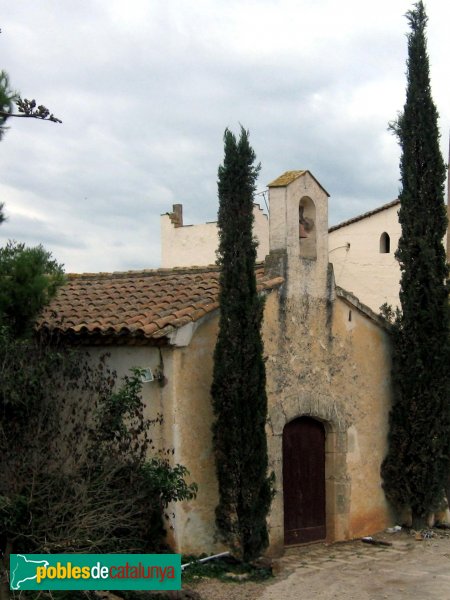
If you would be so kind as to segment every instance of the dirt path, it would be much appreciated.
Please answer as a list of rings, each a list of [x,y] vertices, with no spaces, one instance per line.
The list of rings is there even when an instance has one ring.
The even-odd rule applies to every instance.
[[[370,546],[359,541],[329,545],[318,545],[288,549],[283,558],[275,562],[276,577],[261,583],[227,583],[215,580],[202,580],[191,587],[205,600],[312,600],[450,600],[450,531],[439,532],[430,540],[416,541],[415,537],[403,531],[392,535],[384,534],[375,537],[393,542],[392,547]]]

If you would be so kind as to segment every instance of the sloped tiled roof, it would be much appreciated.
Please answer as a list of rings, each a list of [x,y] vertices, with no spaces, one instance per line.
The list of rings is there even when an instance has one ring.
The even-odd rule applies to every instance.
[[[365,213],[361,214],[350,219],[333,226],[328,229],[330,233],[336,230],[351,224],[369,217],[392,207],[400,204],[400,200],[397,199],[385,204]]]
[[[139,271],[69,275],[68,280],[45,310],[37,324],[38,329],[47,333],[56,334],[98,342],[110,340],[124,343],[160,341],[181,326],[195,321],[219,307],[219,269],[215,266],[210,267],[149,270]],[[271,278],[265,275],[263,265],[258,265],[256,269],[258,291],[269,290],[283,283],[282,277]]]
[[[302,170],[293,170],[291,171],[287,171],[277,178],[268,184],[268,187],[284,187],[288,185],[296,179],[304,175],[308,171]]]
[[[305,174],[309,174],[310,176],[317,184],[327,195],[329,197],[328,193],[309,170],[293,170],[291,171],[287,171],[277,178],[268,184],[268,188],[275,187],[285,187],[300,177],[304,176]]]

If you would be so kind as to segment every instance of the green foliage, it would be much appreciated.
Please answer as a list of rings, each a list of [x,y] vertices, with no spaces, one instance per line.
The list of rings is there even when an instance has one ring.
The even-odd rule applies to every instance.
[[[5,124],[9,113],[12,113],[14,104],[18,98],[18,94],[10,89],[9,79],[7,73],[2,69],[0,72],[0,140],[1,140],[6,130]]]
[[[167,458],[153,458],[145,462],[142,467],[142,475],[146,482],[149,490],[160,499],[161,506],[166,508],[170,502],[186,500],[190,500],[196,497],[198,487],[196,483],[187,484],[186,479],[190,472],[183,465],[177,464],[171,467]]]
[[[186,483],[187,470],[179,465],[171,466],[166,456],[156,453],[149,432],[162,420],[158,417],[151,420],[145,417],[141,391],[140,373],[137,369],[117,386],[115,373],[109,369],[105,357],[95,365],[81,353],[43,345],[33,339],[13,339],[5,329],[0,337],[0,364],[3,368],[0,383],[0,537],[0,549],[16,552],[143,552],[164,550],[163,516],[169,502],[194,498],[197,485]],[[147,458],[153,448],[153,458]]]
[[[12,113],[14,103],[18,98],[17,94],[10,89],[9,80],[7,73],[1,69],[0,74],[0,140],[2,139],[7,128],[5,125],[9,113]],[[3,210],[4,204],[0,202],[0,225],[5,219]]]
[[[411,509],[415,526],[423,525],[428,514],[440,507],[449,470],[450,444],[450,350],[449,343],[450,337],[447,278],[448,270],[442,241],[447,227],[444,199],[445,167],[439,148],[438,116],[431,94],[425,32],[427,19],[423,3],[419,1],[407,15],[411,30],[408,36],[407,96],[404,110],[392,128],[398,136],[402,152],[400,166],[402,187],[400,197],[399,219],[402,231],[396,256],[401,267],[400,312],[385,311],[391,322],[393,349],[393,370],[394,402],[390,417],[389,452],[381,468],[386,495],[396,507]]]
[[[263,312],[263,300],[258,296],[255,275],[256,243],[252,236],[253,214],[253,196],[260,165],[254,166],[255,154],[248,141],[248,133],[242,127],[239,142],[228,129],[224,136],[224,161],[218,172],[219,208],[218,220],[219,238],[218,262],[221,267],[220,286],[220,320],[218,337],[214,355],[214,368],[212,389],[213,407],[216,418],[213,428],[213,433],[220,501],[216,511],[216,523],[223,537],[231,546],[236,554],[248,560],[258,555],[268,544],[266,520],[272,497],[272,480],[267,475],[268,463],[265,427],[267,412],[266,382],[261,327]]]
[[[207,555],[193,556],[182,556],[182,564],[192,563],[182,571],[182,580],[183,584],[193,582],[201,578],[212,578],[230,582],[240,583],[240,579],[232,576],[235,575],[246,575],[241,581],[253,581],[257,582],[266,580],[272,577],[272,568],[251,563],[242,562],[230,556],[214,559],[203,563],[199,561]]]
[[[6,246],[0,249],[0,325],[5,325],[9,327],[15,336],[23,336],[31,331],[36,316],[55,294],[58,288],[64,281],[63,267],[57,263],[47,251],[40,245],[36,247],[28,248],[23,244],[9,241]]]

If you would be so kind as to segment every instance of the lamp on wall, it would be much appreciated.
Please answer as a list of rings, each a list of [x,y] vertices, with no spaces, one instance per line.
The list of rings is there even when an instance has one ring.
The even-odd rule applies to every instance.
[[[155,378],[151,368],[143,368],[141,371],[140,377],[141,383],[148,383],[153,382]]]
[[[166,386],[167,380],[163,372],[163,368],[162,364],[153,369],[148,367],[139,369],[141,383],[150,383],[154,381],[158,382],[161,388],[162,387]]]

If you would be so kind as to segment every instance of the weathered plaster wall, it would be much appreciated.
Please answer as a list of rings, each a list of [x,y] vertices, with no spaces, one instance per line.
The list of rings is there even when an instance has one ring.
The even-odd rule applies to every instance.
[[[153,420],[159,415],[164,415],[162,424],[156,423],[150,432],[151,438],[155,447],[154,453],[161,452],[174,463],[179,462],[176,456],[168,455],[166,450],[177,449],[178,445],[177,430],[174,419],[174,390],[176,378],[174,375],[173,352],[171,348],[164,347],[160,349],[152,346],[112,346],[104,347],[97,346],[87,348],[92,364],[96,364],[100,356],[108,353],[107,365],[117,371],[118,381],[124,376],[130,374],[130,370],[134,367],[155,369],[162,368],[166,384],[162,386],[156,381],[142,384],[142,396],[145,406],[145,416]],[[170,519],[168,523],[168,542],[175,547],[174,528],[174,519]]]
[[[93,347],[88,349],[93,365],[104,352],[109,354],[108,365],[116,370],[119,378],[127,374],[132,367],[149,367],[154,370],[162,364],[166,384],[162,388],[157,381],[143,384],[142,393],[147,415],[151,419],[162,413],[164,419],[162,425],[155,425],[153,440],[156,446],[172,463],[185,465],[190,471],[189,481],[194,481],[199,485],[198,497],[191,501],[173,503],[168,509],[168,541],[177,552],[196,553],[220,551],[223,547],[215,538],[215,508],[218,502],[218,493],[212,444],[212,426],[213,416],[210,393],[213,365],[213,356],[218,326],[218,310],[211,315],[204,317],[195,329],[192,339],[178,337],[174,342],[186,344],[180,347],[166,346],[159,348],[148,346]],[[167,450],[174,451],[167,454]]]
[[[280,552],[284,545],[282,460],[282,436],[284,426],[297,417],[310,416],[323,422],[326,434],[325,457],[326,524],[328,541],[341,540],[372,533],[388,525],[390,516],[381,486],[380,467],[385,454],[390,400],[390,363],[388,335],[372,315],[350,295],[335,289],[332,270],[328,262],[328,196],[308,171],[284,184],[271,186],[271,251],[266,264],[267,272],[282,275],[286,281],[282,287],[269,293],[266,298],[263,331],[267,370],[268,416],[267,430],[270,464],[276,476],[276,491],[269,519],[271,553]],[[181,328],[170,340],[172,345],[161,349],[166,385],[161,389],[156,382],[143,389],[147,403],[164,414],[160,447],[174,448],[173,461],[186,466],[200,488],[196,500],[174,504],[171,537],[175,550],[186,553],[212,553],[223,548],[216,537],[215,510],[218,500],[211,427],[213,420],[210,392],[219,313],[215,311],[190,327]],[[154,348],[121,348],[113,349],[111,360],[121,372],[134,365],[156,367],[160,362],[159,350]],[[306,241],[299,236],[299,209],[306,205],[314,221],[313,235]],[[190,229],[175,227],[170,223],[171,233]]]
[[[387,451],[387,440],[389,413],[392,399],[391,392],[391,359],[389,334],[382,328],[346,301],[338,298],[334,306],[333,321],[333,333],[335,340],[335,351],[342,349],[346,356],[344,371],[340,373],[337,382],[344,392],[343,396],[350,409],[351,420],[347,435],[348,460],[347,465],[351,483],[349,530],[350,537],[356,537],[380,530],[388,525],[392,517],[381,486],[380,471],[381,463]]]
[[[282,290],[267,294],[263,331],[265,347],[269,409],[267,432],[271,468],[276,474],[276,492],[269,520],[272,553],[279,553],[284,545],[282,472],[282,434],[284,425],[295,418],[304,415],[315,417],[324,423],[326,431],[326,484],[328,541],[348,539],[380,530],[390,523],[390,514],[381,486],[379,471],[385,452],[390,395],[389,364],[389,344],[386,332],[353,305],[340,298],[330,297],[329,301],[310,297],[299,300],[285,298]],[[176,449],[175,459],[189,468],[192,479],[200,485],[197,500],[174,505],[176,550],[186,552],[216,552],[223,548],[216,538],[215,513],[218,497],[212,443],[211,425],[213,418],[210,395],[214,348],[218,325],[218,312],[201,322],[188,346],[173,350],[174,379],[170,409]]]
[[[327,537],[329,541],[346,539],[374,532],[386,526],[391,519],[381,486],[379,473],[381,462],[386,451],[386,438],[390,398],[389,379],[389,351],[387,335],[379,326],[339,298],[326,300],[308,297],[297,300],[271,294],[267,300],[264,329],[269,407],[268,437],[271,462],[276,478],[276,492],[270,517],[270,552],[278,553],[284,545],[282,467],[282,435],[284,426],[293,419],[306,415],[316,418],[324,423],[326,432],[326,491]]]
[[[325,481],[327,537],[329,541],[345,539],[382,529],[389,521],[389,512],[380,483],[380,467],[385,453],[390,399],[389,374],[390,370],[389,343],[386,333],[369,310],[363,307],[351,295],[340,292],[342,298],[336,295],[332,266],[328,263],[328,197],[325,191],[309,172],[288,172],[270,184],[270,253],[266,264],[272,275],[277,271],[286,278],[278,297],[272,296],[266,306],[265,335],[267,362],[267,384],[269,403],[269,442],[273,468],[278,484],[270,519],[271,552],[279,552],[284,542],[283,474],[282,438],[285,425],[298,417],[309,416],[322,422],[325,429]],[[308,245],[305,252],[303,231],[298,228],[302,218],[302,205],[311,207],[309,214],[314,219],[314,229],[306,241]]]
[[[394,255],[397,248],[401,230],[397,215],[399,206],[395,205],[361,220],[342,227],[329,233],[329,260],[333,264],[336,282],[340,286],[356,295],[360,300],[374,311],[378,312],[381,305],[386,302],[395,306],[398,305],[400,270]],[[384,231],[390,235],[390,253],[380,253],[380,236]]]
[[[285,187],[270,188],[270,251],[282,251],[287,253],[286,272],[287,279],[286,294],[288,298],[301,296],[307,294],[313,297],[321,297],[326,286],[328,262],[328,196],[308,172]],[[299,238],[299,208],[301,201],[312,199],[315,205],[314,228],[311,235],[315,238],[315,259],[307,258],[303,260],[298,260],[299,256],[304,256],[302,247],[310,241]]]
[[[176,461],[188,467],[192,478],[199,486],[198,495],[195,500],[174,504],[176,550],[186,553],[218,552],[223,547],[215,540],[215,508],[218,502],[218,492],[212,443],[212,429],[213,415],[210,392],[213,368],[213,355],[218,327],[218,310],[214,313],[202,319],[189,345],[173,350],[174,369],[173,408],[171,416],[176,434]]]
[[[94,347],[88,349],[93,362],[106,351],[109,355],[108,365],[116,370],[119,378],[127,374],[132,367],[149,367],[154,369],[162,364],[166,384],[162,388],[157,381],[143,384],[142,394],[146,409],[146,416],[153,418],[159,414],[163,414],[163,424],[155,426],[153,440],[157,448],[174,464],[182,464],[190,470],[189,482],[194,481],[199,485],[198,497],[190,501],[173,503],[168,510],[168,541],[175,551],[186,553],[212,552],[223,547],[215,541],[215,510],[218,500],[218,494],[212,450],[212,437],[211,426],[213,417],[210,395],[213,363],[212,356],[217,335],[218,311],[214,315],[206,317],[199,324],[192,339],[188,345],[181,347],[166,346],[161,349],[149,346]]]
[[[282,433],[285,424],[298,416],[309,415],[324,421],[326,431],[326,464],[327,528],[329,540],[345,539],[373,532],[386,526],[390,518],[380,485],[379,468],[385,451],[389,394],[389,358],[387,334],[352,305],[338,297],[329,302],[315,298],[287,299],[283,289],[267,294],[263,331],[266,357],[269,419],[267,428],[270,464],[276,475],[276,494],[269,519],[271,552],[278,553],[283,546]],[[195,500],[174,504],[168,513],[175,516],[170,520],[169,540],[177,551],[197,553],[220,551],[223,547],[216,538],[215,513],[218,497],[212,442],[211,426],[213,419],[210,394],[214,349],[218,326],[218,311],[200,321],[188,346],[159,349],[151,347],[94,348],[90,350],[93,359],[105,350],[112,353],[108,363],[124,376],[132,366],[157,368],[162,358],[166,384],[161,388],[156,381],[143,385],[143,395],[149,417],[163,412],[164,424],[154,430],[158,448],[174,449],[173,462],[186,465],[191,473],[190,480],[198,482],[199,492]]]
[[[98,359],[103,355],[108,354],[106,364],[117,372],[117,384],[126,375],[130,375],[132,367],[151,368],[153,372],[160,365],[162,358],[165,375],[171,371],[171,352],[164,349],[160,352],[158,348],[147,346],[97,346],[87,348],[91,360],[93,365],[97,364]],[[149,382],[142,385],[142,396],[146,410],[145,414],[149,418],[154,418],[159,414],[163,414],[169,392],[168,386],[160,387],[157,381]],[[156,424],[152,432],[152,438],[158,449],[173,446],[173,436],[166,421],[162,426]]]
[[[390,397],[390,360],[388,334],[351,295],[336,296],[332,271],[328,263],[327,226],[327,194],[307,171],[297,179],[291,179],[288,185],[271,187],[271,251],[266,264],[268,271],[284,276],[285,284],[278,290],[272,291],[266,298],[263,333],[265,347],[269,417],[267,427],[270,464],[276,476],[276,492],[269,519],[271,553],[280,552],[284,544],[282,460],[282,436],[284,426],[293,419],[306,415],[322,421],[326,432],[325,455],[326,522],[328,540],[340,540],[371,533],[386,526],[391,518],[380,483],[380,466],[385,453]],[[210,399],[214,348],[218,323],[217,312],[200,324],[188,346],[174,350],[174,370],[176,377],[174,419],[177,429],[177,460],[187,465],[200,488],[197,500],[177,506],[177,548],[186,552],[213,552],[221,547],[215,539],[214,511],[218,497],[212,448],[211,423],[213,418]],[[299,237],[299,207],[302,202],[314,204],[314,253],[302,254],[302,241]]]
[[[218,236],[217,223],[213,222],[193,225],[184,225],[180,227],[175,227],[168,214],[161,215],[161,251],[162,255],[161,264],[162,268],[166,268],[198,265],[202,266],[216,263],[216,252],[218,245]],[[257,260],[262,262],[269,251],[269,233],[268,218],[256,203],[254,209],[254,235],[260,243],[257,249]]]

